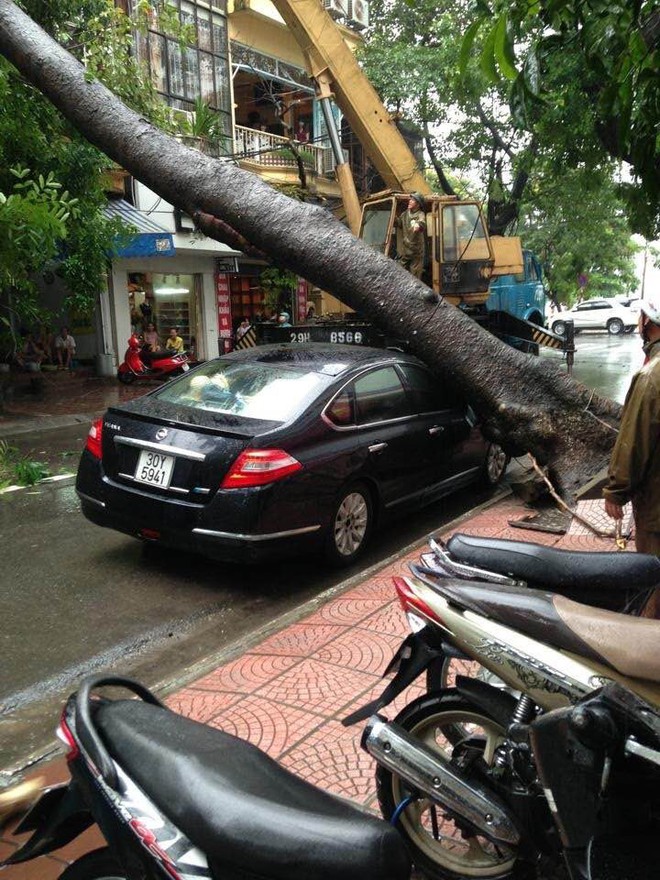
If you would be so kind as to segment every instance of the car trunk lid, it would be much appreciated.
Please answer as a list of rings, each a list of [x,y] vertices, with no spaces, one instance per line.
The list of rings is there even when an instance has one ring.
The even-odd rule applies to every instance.
[[[127,484],[146,492],[200,504],[212,498],[234,460],[251,442],[261,425],[257,422],[233,417],[222,420],[212,414],[201,414],[158,403],[157,407],[143,406],[147,401],[143,398],[140,413],[130,406],[109,409],[103,420],[103,466],[106,477],[114,481]]]

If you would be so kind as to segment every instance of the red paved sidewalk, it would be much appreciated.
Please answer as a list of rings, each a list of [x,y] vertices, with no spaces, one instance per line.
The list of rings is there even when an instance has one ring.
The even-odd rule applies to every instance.
[[[250,740],[297,774],[367,808],[376,809],[373,781],[374,761],[358,747],[363,724],[347,729],[341,726],[340,719],[376,694],[382,686],[380,675],[408,628],[394,595],[392,576],[408,572],[407,563],[418,558],[421,547],[365,577],[360,583],[329,597],[316,611],[270,636],[234,659],[210,671],[169,696],[167,702],[175,711]],[[510,496],[470,513],[452,529],[480,535],[528,540],[569,549],[586,550],[614,549],[612,540],[593,537],[585,527],[571,528],[566,535],[522,531],[507,524],[528,512],[521,502]],[[69,861],[103,843],[93,830],[75,843],[46,859],[5,870],[5,880],[55,880]],[[46,767],[48,781],[67,778],[63,760]],[[414,686],[389,709],[390,717],[422,689]],[[16,845],[16,840],[0,839],[0,859]]]

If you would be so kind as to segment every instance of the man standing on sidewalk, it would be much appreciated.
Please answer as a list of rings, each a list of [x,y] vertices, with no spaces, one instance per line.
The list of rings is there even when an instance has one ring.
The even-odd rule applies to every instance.
[[[633,378],[624,405],[620,428],[608,469],[608,482],[604,490],[606,514],[619,521],[623,514],[623,505],[631,500],[635,522],[635,538],[637,551],[660,555],[660,299],[642,300],[638,327],[647,358],[643,367]],[[659,617],[657,597],[653,616]]]

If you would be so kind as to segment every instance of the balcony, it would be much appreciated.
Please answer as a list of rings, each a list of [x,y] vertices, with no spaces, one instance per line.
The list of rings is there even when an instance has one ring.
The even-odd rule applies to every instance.
[[[267,132],[235,125],[235,156],[242,162],[257,166],[262,169],[292,171],[297,174],[298,166],[288,138]],[[335,162],[331,147],[310,143],[300,143],[297,147],[306,172],[319,177],[334,176]]]

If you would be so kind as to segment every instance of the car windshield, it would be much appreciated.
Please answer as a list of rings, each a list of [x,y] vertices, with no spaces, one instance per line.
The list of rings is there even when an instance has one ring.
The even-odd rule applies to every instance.
[[[282,423],[296,417],[332,382],[332,378],[313,371],[303,370],[281,365],[224,361],[212,361],[166,385],[153,395],[161,400],[202,410]]]

